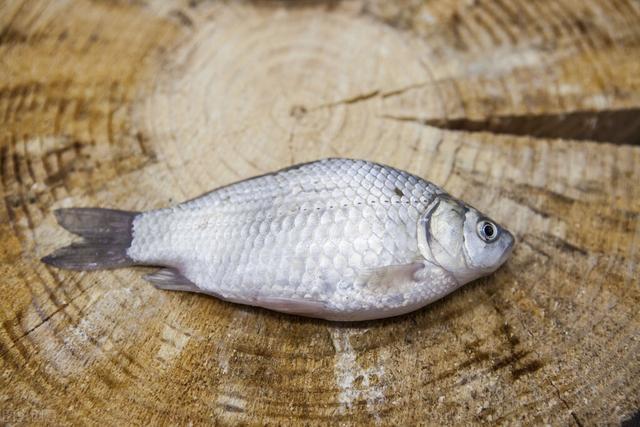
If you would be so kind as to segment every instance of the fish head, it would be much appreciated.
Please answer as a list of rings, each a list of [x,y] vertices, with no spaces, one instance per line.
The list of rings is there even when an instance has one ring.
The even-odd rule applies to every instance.
[[[454,276],[457,282],[461,285],[491,273],[498,269],[510,256],[515,242],[514,236],[507,230],[474,208],[452,197],[440,194],[430,205],[420,218],[418,222],[418,244],[421,254],[425,259],[438,265]]]

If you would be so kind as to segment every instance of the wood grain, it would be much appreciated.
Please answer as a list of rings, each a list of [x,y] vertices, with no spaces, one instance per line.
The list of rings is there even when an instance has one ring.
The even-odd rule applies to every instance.
[[[639,316],[640,174],[640,5],[633,0],[395,1],[119,2],[5,2],[0,11],[0,268],[3,296],[0,300],[0,422],[11,424],[336,424],[617,424],[640,408]],[[296,163],[329,156],[359,157],[385,163],[419,174],[490,214],[514,232],[519,242],[512,258],[501,270],[418,312],[397,318],[360,324],[339,324],[282,315],[195,295],[159,292],[142,280],[145,268],[86,273],[61,271],[41,264],[38,258],[73,239],[56,225],[51,211],[57,207],[96,206],[144,210],[170,205],[224,184]]]

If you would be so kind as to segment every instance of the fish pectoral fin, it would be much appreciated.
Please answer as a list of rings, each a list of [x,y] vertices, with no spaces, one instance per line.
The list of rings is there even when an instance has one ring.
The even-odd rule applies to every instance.
[[[377,268],[367,269],[361,274],[359,278],[362,282],[378,287],[387,287],[391,288],[413,283],[419,280],[419,272],[425,268],[425,263],[420,261],[406,264],[392,265]]]
[[[182,291],[203,293],[203,291],[183,275],[175,268],[163,268],[145,276],[144,279],[150,282],[158,289],[165,290]]]
[[[322,317],[321,314],[327,311],[327,306],[323,301],[307,299],[298,299],[283,297],[265,297],[261,296],[256,299],[254,305],[273,310],[290,314],[294,314],[303,316]]]

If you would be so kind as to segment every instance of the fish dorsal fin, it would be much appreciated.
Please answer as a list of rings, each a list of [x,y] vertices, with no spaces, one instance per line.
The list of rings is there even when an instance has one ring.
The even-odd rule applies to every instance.
[[[144,279],[152,283],[157,288],[163,290],[167,290],[182,291],[203,293],[203,291],[183,275],[175,268],[163,268],[145,276]]]

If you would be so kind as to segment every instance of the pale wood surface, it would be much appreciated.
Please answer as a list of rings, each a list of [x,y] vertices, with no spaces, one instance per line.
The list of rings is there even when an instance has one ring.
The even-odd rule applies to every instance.
[[[640,4],[635,0],[500,1],[385,1],[369,2],[102,2],[5,2],[0,11],[0,219],[2,296],[0,300],[0,423],[266,423],[492,423],[615,424],[640,408],[640,271],[640,147]],[[497,274],[472,284],[424,310],[395,319],[347,326],[305,319],[225,303],[204,296],[159,292],[142,280],[142,267],[95,273],[66,272],[44,266],[37,259],[73,238],[55,225],[52,208],[93,205],[143,211],[191,198],[214,187],[295,163],[329,156],[359,157],[394,165],[430,179],[504,223],[519,239],[513,258]]]

